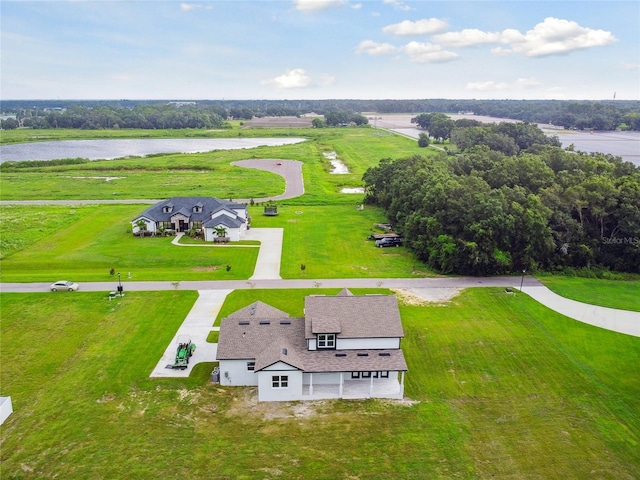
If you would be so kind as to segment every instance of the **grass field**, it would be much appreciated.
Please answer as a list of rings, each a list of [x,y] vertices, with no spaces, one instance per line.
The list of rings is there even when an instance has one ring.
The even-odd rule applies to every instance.
[[[305,196],[288,202],[314,204],[361,202],[363,197],[339,193],[343,187],[362,187],[361,178],[366,169],[387,157],[397,158],[419,154],[434,154],[427,149],[420,149],[415,141],[395,135],[382,136],[370,127],[349,129],[315,129],[268,130],[268,136],[297,136],[307,138],[307,142],[279,147],[262,147],[246,150],[217,151],[197,154],[171,154],[88,162],[80,165],[62,165],[22,168],[15,170],[4,169],[0,178],[0,200],[40,199],[154,199],[175,196],[215,196],[221,198],[261,198],[281,194],[284,190],[284,181],[280,176],[256,170],[230,166],[230,162],[251,158],[274,158],[304,161]],[[334,151],[349,170],[349,174],[331,175],[331,163],[322,154]],[[264,129],[250,130],[214,132],[217,136],[225,135],[266,136]],[[61,132],[47,130],[40,133],[43,137],[55,136],[66,138]],[[101,133],[108,139],[108,130]]]
[[[171,244],[172,237],[132,237],[130,220],[148,205],[92,205],[79,207],[51,206],[3,206],[0,227],[4,233],[0,244],[2,256],[2,282],[54,281],[59,278],[71,279],[78,282],[111,280],[110,270],[131,273],[133,281],[154,280],[227,280],[248,279],[253,273],[259,248],[224,246],[180,247]],[[250,208],[254,227],[284,227],[284,243],[280,274],[284,278],[396,277],[427,276],[432,274],[404,248],[377,249],[372,241],[366,241],[374,222],[384,221],[381,211],[371,208],[359,211],[353,206],[330,205],[304,207],[282,206],[278,217],[264,217],[260,206]],[[12,227],[23,222],[26,228],[13,232]],[[302,263],[307,267],[304,271],[300,268]],[[226,270],[226,264],[233,268]]]
[[[407,402],[370,401],[257,404],[253,388],[222,388],[208,382],[212,365],[197,366],[190,379],[152,379],[148,376],[195,299],[194,291],[136,292],[111,303],[97,292],[60,296],[42,294],[2,294],[2,393],[13,397],[14,413],[2,427],[2,459],[0,475],[3,479],[64,478],[169,478],[258,479],[270,478],[453,479],[632,479],[640,477],[640,385],[637,381],[640,340],[580,324],[553,313],[523,295],[508,296],[499,289],[471,289],[444,306],[401,305],[405,336],[403,347],[409,367],[406,384]],[[277,291],[248,290],[232,292],[221,312],[222,316],[259,298],[294,315],[301,315],[305,291]],[[22,348],[19,357],[7,344]],[[313,293],[336,293],[313,288]]]
[[[640,312],[640,280],[613,280],[543,275],[538,278],[543,284],[559,295],[585,303]]]
[[[55,218],[69,221],[66,225],[57,219],[58,229],[54,231],[44,228],[41,236],[34,234],[29,237],[34,242],[25,248],[26,239],[21,242],[23,248],[4,258],[2,264],[2,281],[9,282],[53,281],[58,278],[72,279],[77,282],[90,281],[109,281],[111,267],[119,272],[131,272],[133,281],[148,280],[186,280],[247,279],[253,272],[259,248],[182,247],[171,245],[172,237],[139,238],[132,236],[130,220],[147,207],[139,205],[95,205],[87,207],[81,207],[79,216],[71,213],[75,208],[50,206],[39,208],[44,213],[51,211]],[[17,206],[11,208],[12,215],[35,207]],[[232,266],[231,270],[226,270],[227,265]],[[7,220],[3,214],[2,223]],[[47,224],[47,216],[42,223]]]

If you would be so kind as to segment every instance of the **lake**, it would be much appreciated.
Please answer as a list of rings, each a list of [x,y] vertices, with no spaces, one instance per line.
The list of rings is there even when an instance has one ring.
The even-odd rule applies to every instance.
[[[640,132],[634,131],[579,131],[567,130],[547,124],[538,124],[539,128],[549,135],[554,135],[558,137],[564,149],[573,144],[574,150],[588,153],[599,152],[616,156],[640,166]],[[394,131],[403,135],[417,139],[422,131],[409,121],[416,115],[398,114],[396,115],[382,115],[369,120],[372,125]],[[461,118],[475,119],[484,123],[520,122],[517,120],[482,116],[478,115],[448,114],[454,121]]]
[[[8,161],[49,160],[71,158],[83,158],[91,160],[120,158],[132,156],[142,156],[167,153],[199,153],[217,150],[247,149],[263,146],[277,146],[288,145],[303,142],[305,138],[224,138],[222,139],[120,139],[52,141],[5,145],[0,146],[0,163]]]

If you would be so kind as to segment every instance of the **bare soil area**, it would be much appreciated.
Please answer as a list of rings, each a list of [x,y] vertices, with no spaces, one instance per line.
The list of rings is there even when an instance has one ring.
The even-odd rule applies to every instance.
[[[244,128],[311,128],[313,119],[307,117],[303,118],[290,116],[291,117],[268,117],[256,118],[244,122]]]

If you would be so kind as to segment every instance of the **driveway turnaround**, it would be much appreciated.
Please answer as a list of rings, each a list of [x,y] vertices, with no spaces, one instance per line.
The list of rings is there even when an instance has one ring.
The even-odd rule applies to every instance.
[[[203,362],[214,362],[217,354],[217,343],[207,343],[207,337],[211,331],[219,330],[219,327],[212,326],[226,297],[232,290],[207,290],[198,292],[199,296],[195,303],[154,369],[149,376],[156,378],[181,377],[188,377],[194,365]],[[196,346],[196,350],[190,360],[187,368],[183,370],[167,368],[167,366],[173,364],[176,356],[179,339],[187,335]]]

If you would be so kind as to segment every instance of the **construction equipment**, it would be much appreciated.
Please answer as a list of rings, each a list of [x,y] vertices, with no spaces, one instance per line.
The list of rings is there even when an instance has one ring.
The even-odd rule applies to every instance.
[[[189,360],[195,351],[196,345],[191,341],[190,337],[185,335],[178,336],[178,344],[176,352],[175,360],[173,365],[167,365],[167,368],[180,369],[186,369],[188,366]]]

